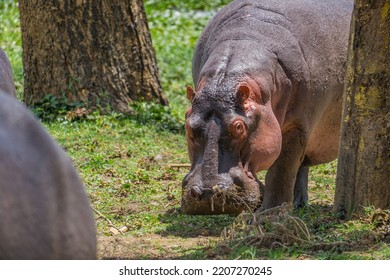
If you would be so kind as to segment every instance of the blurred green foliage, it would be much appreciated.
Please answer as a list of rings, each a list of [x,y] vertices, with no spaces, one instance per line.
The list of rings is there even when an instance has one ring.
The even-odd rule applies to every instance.
[[[19,13],[17,7],[17,0],[0,0],[0,47],[4,50],[8,57],[11,63],[13,69],[13,73],[15,77],[15,83],[19,99],[22,98],[23,86],[23,76],[22,53],[22,42],[21,37],[20,26]]]
[[[210,18],[216,13],[217,9],[230,2],[227,0],[198,1],[194,0],[185,1],[175,0],[162,1],[154,0],[146,0],[144,2],[148,19],[148,23],[160,71],[160,78],[162,85],[164,94],[168,97],[172,111],[179,115],[184,116],[186,108],[189,104],[186,97],[185,90],[186,85],[193,83],[191,69],[193,52],[199,35]]]

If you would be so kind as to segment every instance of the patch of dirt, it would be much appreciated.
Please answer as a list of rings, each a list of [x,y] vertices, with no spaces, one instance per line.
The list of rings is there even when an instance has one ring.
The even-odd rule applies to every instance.
[[[204,237],[188,238],[166,237],[154,234],[139,237],[125,236],[102,236],[98,237],[98,251],[97,258],[100,259],[157,259],[161,260],[168,259],[192,259],[197,250],[207,252],[210,247],[210,242],[218,242],[218,237]]]
[[[107,213],[111,214],[115,214],[117,217],[121,216],[128,215],[140,212],[143,206],[141,203],[134,202],[130,202],[124,205],[117,205],[112,208],[110,212]]]

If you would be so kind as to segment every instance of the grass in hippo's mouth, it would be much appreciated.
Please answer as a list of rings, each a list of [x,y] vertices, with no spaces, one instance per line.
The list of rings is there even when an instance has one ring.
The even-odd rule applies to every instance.
[[[220,214],[239,214],[244,210],[251,211],[260,206],[260,193],[259,188],[256,183],[253,188],[248,190],[234,184],[231,184],[228,188],[221,185],[215,185],[206,193],[200,190],[197,192],[190,187],[184,186],[182,192],[183,194],[181,204],[183,212],[189,214],[217,215]]]

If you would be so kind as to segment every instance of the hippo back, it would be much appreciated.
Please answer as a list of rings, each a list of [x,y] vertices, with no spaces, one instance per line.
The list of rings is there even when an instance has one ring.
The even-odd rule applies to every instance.
[[[14,96],[16,96],[16,92],[13,80],[11,66],[7,57],[2,49],[0,49],[0,88],[3,92],[4,93]]]
[[[31,113],[14,98],[0,90],[0,259],[92,259],[96,257],[96,237],[94,219],[88,199],[80,179],[74,169],[70,160],[62,150],[51,138]]]
[[[221,57],[226,56],[229,60],[235,57],[235,61],[242,61],[248,69],[238,69],[241,73],[254,68],[258,71],[263,65],[250,65],[250,59],[254,56],[270,56],[264,52],[270,52],[274,59],[278,62],[294,85],[301,83],[315,91],[324,91],[342,83],[344,78],[344,66],[346,57],[350,18],[353,7],[353,0],[328,0],[324,1],[308,0],[236,0],[223,8],[214,16],[203,31],[197,44],[193,59],[193,78],[196,86],[202,75],[210,71],[210,67],[218,67],[221,63]],[[228,68],[223,70],[226,74],[238,70],[235,64],[233,69]],[[228,48],[235,47],[230,55]]]

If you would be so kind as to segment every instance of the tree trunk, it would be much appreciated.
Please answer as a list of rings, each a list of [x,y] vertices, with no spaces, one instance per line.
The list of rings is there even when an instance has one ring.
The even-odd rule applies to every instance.
[[[24,100],[29,105],[34,104],[46,95],[51,94],[57,96],[64,94],[71,101],[79,100],[90,105],[111,106],[112,109],[122,112],[128,112],[128,103],[132,100],[158,100],[161,104],[166,104],[159,81],[155,53],[153,49],[142,0],[123,1],[111,0],[34,0],[20,0],[19,4],[21,23],[25,80]]]
[[[338,164],[334,210],[346,218],[350,218],[352,214],[362,206],[373,206],[384,209],[390,208],[390,82],[389,74],[390,68],[389,48],[390,44],[390,4],[388,0],[356,0],[354,13],[352,18],[346,81],[344,107],[342,123],[341,140]]]

